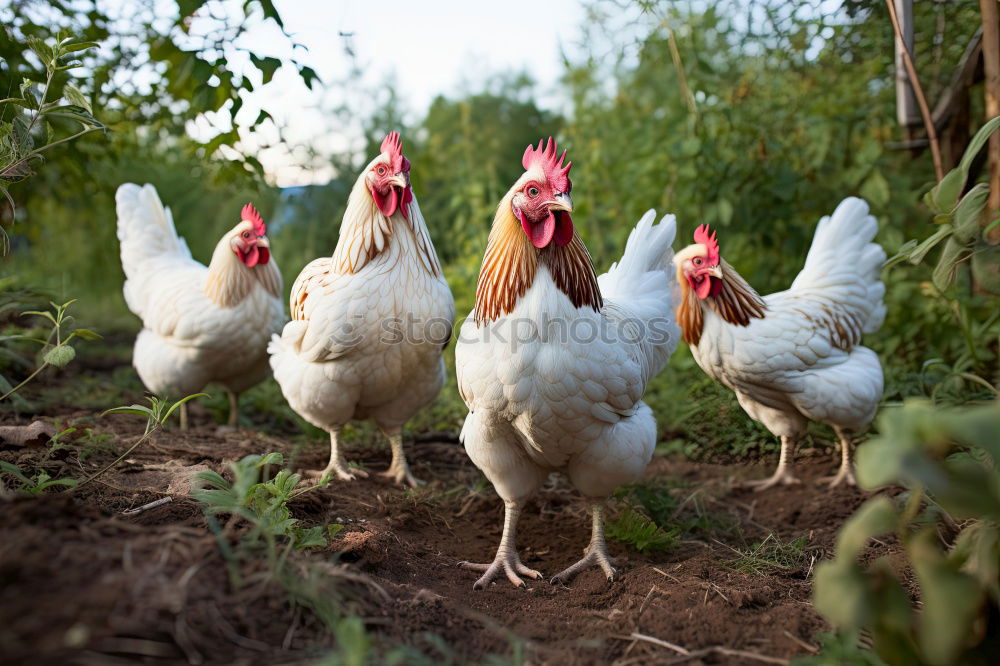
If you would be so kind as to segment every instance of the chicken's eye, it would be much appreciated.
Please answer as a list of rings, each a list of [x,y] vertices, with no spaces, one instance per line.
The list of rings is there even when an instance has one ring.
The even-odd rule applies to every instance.
[[[693,263],[700,266],[703,262],[703,261],[700,257],[696,257],[695,259],[694,257]]]
[[[379,176],[383,176],[386,172],[386,168],[384,166],[381,166],[377,167],[376,171]]]
[[[250,238],[250,234],[249,231],[245,231],[241,234],[244,239],[248,239]]]
[[[539,191],[537,187],[531,186],[527,191],[529,197],[536,197],[539,193]]]

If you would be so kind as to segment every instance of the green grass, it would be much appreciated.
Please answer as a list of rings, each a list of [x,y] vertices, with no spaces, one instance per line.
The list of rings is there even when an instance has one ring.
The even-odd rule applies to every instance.
[[[805,548],[808,538],[806,534],[789,541],[784,542],[774,534],[769,534],[766,538],[745,548],[739,549],[734,549],[739,556],[729,564],[734,569],[748,574],[759,575],[769,574],[776,570],[791,571],[804,566],[806,557]]]
[[[624,486],[615,492],[615,497],[624,507],[620,516],[609,522],[605,529],[607,537],[643,552],[670,549],[685,537],[707,534],[726,536],[738,527],[734,519],[727,514],[708,511],[700,491],[690,489],[683,483],[671,480],[643,482]]]

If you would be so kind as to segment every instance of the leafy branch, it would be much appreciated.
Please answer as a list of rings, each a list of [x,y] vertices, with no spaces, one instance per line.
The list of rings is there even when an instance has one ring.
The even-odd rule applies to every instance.
[[[203,393],[196,393],[185,397],[173,403],[155,396],[148,396],[149,407],[137,404],[112,408],[103,412],[102,416],[110,414],[132,414],[146,416],[147,421],[144,433],[135,443],[111,463],[82,481],[76,486],[77,490],[105,473],[128,456],[165,424],[174,411],[187,402],[195,398],[208,396]]]
[[[24,77],[19,88],[19,96],[0,99],[0,105],[12,105],[20,108],[9,122],[0,122],[0,191],[13,208],[14,202],[7,188],[10,184],[23,180],[33,175],[31,163],[42,160],[42,153],[54,147],[74,140],[94,131],[107,131],[107,127],[94,118],[90,102],[69,80],[63,86],[62,95],[51,100],[53,81],[57,74],[80,66],[75,54],[97,46],[97,42],[79,41],[61,31],[52,45],[36,38],[28,38],[28,46],[45,66],[46,76],[44,84]],[[60,139],[54,139],[49,119],[64,119],[80,124],[79,131]],[[31,132],[44,125],[46,138],[44,144],[37,146]]]
[[[75,338],[90,340],[102,339],[99,334],[87,328],[76,328],[63,339],[63,326],[74,318],[67,314],[68,307],[77,301],[74,299],[60,305],[50,302],[53,311],[23,311],[21,316],[32,315],[43,317],[51,322],[52,327],[47,337],[39,338],[22,335],[0,336],[0,342],[18,340],[33,342],[42,345],[43,349],[47,348],[42,358],[42,363],[26,378],[0,396],[0,401],[9,397],[50,366],[63,368],[75,358],[76,352],[69,342]]]

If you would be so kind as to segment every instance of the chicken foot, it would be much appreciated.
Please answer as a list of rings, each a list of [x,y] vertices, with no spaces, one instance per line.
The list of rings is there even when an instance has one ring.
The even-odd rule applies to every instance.
[[[341,429],[337,428],[330,431],[331,452],[330,456],[330,460],[326,468],[320,473],[320,477],[332,476],[345,481],[353,480],[360,477],[365,479],[369,475],[365,471],[358,469],[350,469],[342,451],[340,450],[338,441],[341,433]]]
[[[553,577],[549,583],[554,584],[566,584],[579,573],[585,569],[594,566],[598,566],[603,570],[609,581],[614,581],[617,572],[612,565],[612,560],[608,554],[604,533],[604,516],[605,506],[603,501],[593,503],[591,507],[592,519],[592,536],[583,558],[579,561]]]
[[[382,475],[392,479],[398,484],[402,484],[405,481],[410,487],[415,488],[425,484],[425,482],[413,476],[408,465],[403,447],[402,441],[401,428],[398,428],[382,431],[389,441],[392,452],[392,458],[391,463],[387,471],[382,473]]]
[[[856,480],[852,468],[850,459],[851,449],[851,440],[847,433],[841,428],[834,426],[833,428],[839,440],[841,449],[841,464],[836,474],[830,477],[824,477],[818,480],[821,483],[828,483],[828,487],[833,488],[845,483],[851,486],[856,486]]]
[[[793,441],[788,437],[782,435],[778,467],[772,476],[766,479],[748,481],[743,485],[754,488],[757,493],[779,484],[786,485],[800,484],[800,481],[790,471],[790,466],[789,459]]]
[[[516,524],[521,511],[521,505],[515,501],[505,501],[505,514],[503,531],[500,544],[493,562],[483,564],[464,561],[458,563],[460,567],[472,570],[486,572],[473,584],[473,589],[483,589],[492,582],[502,570],[506,575],[509,581],[516,587],[526,586],[521,576],[525,576],[532,579],[537,579],[543,576],[540,572],[527,567],[521,562],[515,546],[515,538]]]

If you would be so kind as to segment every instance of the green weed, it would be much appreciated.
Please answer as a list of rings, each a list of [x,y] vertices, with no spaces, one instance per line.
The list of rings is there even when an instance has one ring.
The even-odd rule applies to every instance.
[[[38,471],[30,477],[17,466],[5,461],[0,461],[0,471],[14,478],[18,483],[16,491],[35,496],[42,494],[48,488],[59,485],[72,488],[78,485],[78,480],[71,478],[63,478],[53,479],[46,471]],[[0,483],[0,490],[2,490],[2,483]]]
[[[804,535],[790,541],[784,542],[774,534],[770,534],[761,541],[757,542],[744,549],[734,549],[740,557],[730,563],[731,567],[744,573],[756,575],[765,575],[777,570],[791,571],[801,567],[804,563],[806,555],[804,549],[809,537]]]

